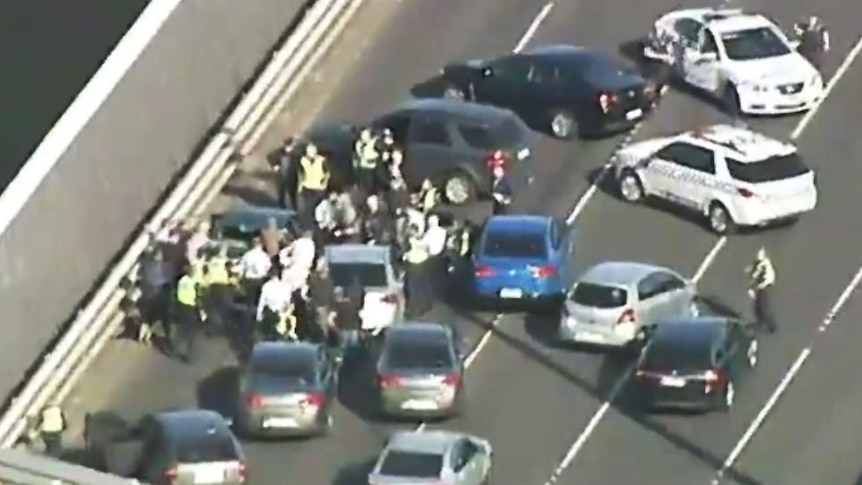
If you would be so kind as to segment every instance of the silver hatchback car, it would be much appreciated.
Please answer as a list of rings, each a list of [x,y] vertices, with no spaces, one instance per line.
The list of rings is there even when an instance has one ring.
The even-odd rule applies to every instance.
[[[694,317],[698,315],[697,290],[694,283],[671,269],[654,265],[631,262],[603,262],[587,270],[573,287],[564,303],[558,333],[560,341],[615,347],[625,346],[634,340],[643,326],[665,319]]]
[[[489,483],[492,467],[493,449],[487,440],[463,433],[442,430],[416,432],[412,431],[397,432],[390,438],[368,477],[368,483],[376,485],[409,485],[445,483],[451,485],[483,485]]]

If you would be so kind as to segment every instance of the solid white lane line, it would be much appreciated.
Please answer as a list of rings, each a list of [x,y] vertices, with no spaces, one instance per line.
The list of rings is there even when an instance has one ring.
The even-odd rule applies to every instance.
[[[544,5],[527,29],[512,51],[514,53],[518,53],[523,50],[535,35],[541,25],[550,13],[554,6],[554,2],[552,1]]]
[[[717,257],[720,252],[726,244],[729,239],[725,236],[721,236],[707,254],[699,266],[692,278],[692,281],[696,283],[700,281]]]

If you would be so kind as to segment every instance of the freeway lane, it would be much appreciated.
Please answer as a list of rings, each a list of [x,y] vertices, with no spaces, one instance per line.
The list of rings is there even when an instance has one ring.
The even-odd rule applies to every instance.
[[[111,0],[68,0],[61,2],[46,0],[29,0],[25,2],[4,2],[0,7],[0,58],[4,59],[4,71],[0,86],[0,104],[3,108],[0,131],[4,135],[0,139],[0,191],[4,190],[37,145],[148,3],[148,0],[134,0],[119,2]]]

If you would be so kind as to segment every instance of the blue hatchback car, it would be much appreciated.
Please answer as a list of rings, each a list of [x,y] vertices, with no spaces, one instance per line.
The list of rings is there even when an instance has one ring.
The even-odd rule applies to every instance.
[[[567,225],[554,217],[535,215],[505,215],[494,216],[487,220],[473,252],[474,288],[475,295],[483,298],[518,301],[529,300],[553,300],[565,294],[573,283],[574,269],[572,265],[574,253],[574,231]]]

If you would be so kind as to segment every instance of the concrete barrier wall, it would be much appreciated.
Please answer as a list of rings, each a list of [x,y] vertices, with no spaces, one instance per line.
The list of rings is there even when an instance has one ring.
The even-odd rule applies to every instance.
[[[309,2],[305,0],[184,0],[158,34],[0,238],[0,391],[4,397],[12,392],[91,287],[182,166],[186,164],[204,134],[212,126],[281,35]]]

